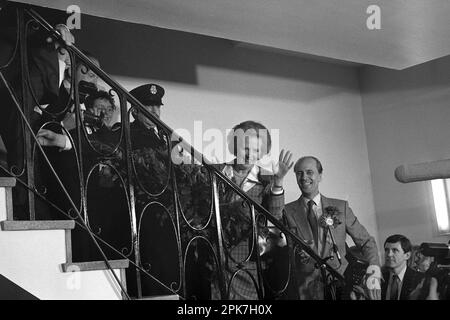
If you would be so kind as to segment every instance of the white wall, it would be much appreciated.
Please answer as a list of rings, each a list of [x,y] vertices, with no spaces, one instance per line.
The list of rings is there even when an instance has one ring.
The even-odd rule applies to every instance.
[[[448,242],[450,236],[438,236],[436,226],[430,181],[402,184],[394,179],[394,169],[402,164],[423,162],[450,158],[450,126],[450,78],[448,72],[450,68],[450,56],[401,71],[393,71],[385,69],[369,67],[363,69],[361,75],[363,107],[373,185],[375,208],[381,240],[394,233],[404,234],[417,244],[424,242]]]
[[[156,82],[166,89],[162,111],[162,119],[173,128],[193,129],[194,121],[202,120],[203,130],[216,127],[223,132],[241,121],[252,119],[261,122],[271,129],[280,129],[280,148],[291,149],[296,159],[305,155],[315,155],[323,161],[324,177],[321,188],[325,195],[347,199],[362,222],[372,234],[377,235],[377,230],[372,195],[371,181],[357,70],[353,68],[305,60],[293,56],[283,55],[234,46],[231,41],[101,19],[87,17],[83,21],[84,29],[80,31],[77,40],[80,47],[91,51],[99,57],[103,68],[128,89],[147,82]],[[286,180],[286,197],[288,201],[296,200],[300,194],[292,171]],[[84,30],[89,30],[87,37]]]

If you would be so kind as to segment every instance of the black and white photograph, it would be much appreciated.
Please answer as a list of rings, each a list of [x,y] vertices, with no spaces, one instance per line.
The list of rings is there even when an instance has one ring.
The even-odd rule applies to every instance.
[[[69,0],[0,0],[0,300],[139,300],[168,309],[159,311],[177,318],[270,317],[287,308],[301,308],[300,300],[345,301],[355,306],[369,300],[450,300],[450,0],[111,0],[107,1]]]

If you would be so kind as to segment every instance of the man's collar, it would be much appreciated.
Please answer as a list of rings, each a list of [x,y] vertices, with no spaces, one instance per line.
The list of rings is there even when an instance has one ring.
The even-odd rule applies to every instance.
[[[404,265],[404,266],[397,275],[402,283],[403,280],[407,269],[407,264]],[[391,278],[393,274],[394,276],[394,270],[391,270],[390,274]]]
[[[316,205],[316,206],[320,207],[321,205],[321,196],[320,192],[312,199]],[[303,196],[300,197],[300,201],[306,206],[307,206],[307,203],[311,200]]]
[[[141,130],[151,132],[156,134],[158,131],[156,126],[154,127],[148,128],[140,121],[136,119],[129,125],[137,126],[135,127]]]

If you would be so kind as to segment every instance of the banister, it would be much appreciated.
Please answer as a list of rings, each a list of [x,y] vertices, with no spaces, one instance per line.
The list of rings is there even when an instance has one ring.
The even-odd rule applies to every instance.
[[[322,270],[326,269],[336,280],[343,280],[343,276],[339,273],[324,259],[314,252],[306,242],[291,231],[281,222],[276,219],[271,213],[260,204],[252,199],[223,173],[217,168],[200,152],[192,146],[164,122],[147,111],[143,105],[120,84],[94,63],[74,45],[71,45],[66,48],[88,67],[94,71],[106,83],[118,93],[119,97],[131,103],[133,107],[153,122],[169,136],[170,136],[172,141],[176,141],[182,146],[184,150],[189,150],[196,160],[209,170],[212,174],[223,182],[262,215],[311,257]],[[63,42],[61,34],[41,17],[37,12],[32,9],[25,9],[28,14],[57,39],[61,42]],[[121,101],[121,109],[126,108],[126,103]]]

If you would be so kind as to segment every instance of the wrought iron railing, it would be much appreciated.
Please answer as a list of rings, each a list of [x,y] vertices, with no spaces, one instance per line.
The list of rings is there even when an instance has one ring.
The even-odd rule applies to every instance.
[[[286,250],[284,258],[287,262],[278,273],[282,277],[276,281],[268,279],[266,268],[268,264],[258,250],[258,237],[269,222],[286,236],[290,248],[300,249],[315,259],[328,286],[342,279],[341,275],[264,207],[250,197],[226,176],[217,165],[211,163],[161,120],[153,115],[132,95],[75,46],[64,46],[59,31],[46,22],[35,10],[26,7],[17,9],[17,39],[11,58],[0,69],[1,82],[14,100],[13,104],[20,115],[21,133],[24,143],[20,165],[9,164],[9,168],[2,168],[8,175],[16,177],[27,196],[29,219],[34,220],[41,207],[77,221],[78,238],[73,239],[73,245],[92,246],[110,268],[109,260],[113,258],[129,259],[131,265],[127,275],[128,294],[139,298],[154,294],[175,294],[188,299],[225,299],[237,297],[232,293],[236,279],[244,278],[259,298],[281,296],[287,290],[291,277],[291,261],[296,250]],[[52,36],[70,54],[71,70],[70,85],[66,91],[67,100],[59,103],[59,108],[42,108],[40,99],[34,91],[33,75],[29,65],[30,50],[26,47],[31,33],[43,32]],[[108,92],[118,100],[121,124],[108,131],[108,141],[102,140],[83,116],[77,74],[80,64],[84,73],[93,72],[109,87]],[[152,121],[157,127],[157,136],[164,142],[162,146],[146,145],[135,132],[131,116],[136,111]],[[60,152],[50,148],[44,148],[38,143],[36,132],[49,128],[70,138],[72,150]],[[244,236],[235,241],[222,224],[232,225],[228,217],[233,213],[246,212],[249,227]],[[6,75],[14,58],[20,60],[20,85],[12,83]],[[177,164],[171,161],[173,149],[192,156],[198,162]],[[61,117],[71,111],[75,114],[75,125],[71,131],[60,124]],[[221,196],[232,193],[240,208],[229,208]],[[239,246],[245,246],[244,251],[235,256],[232,251]],[[35,105],[41,115],[38,121],[33,119]]]

